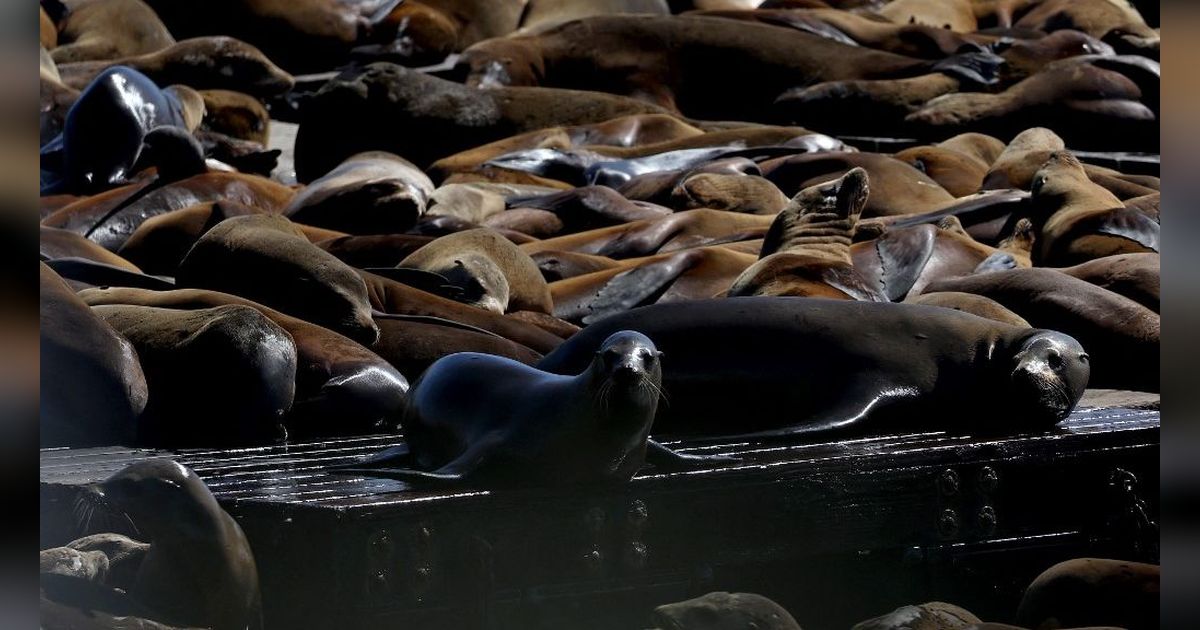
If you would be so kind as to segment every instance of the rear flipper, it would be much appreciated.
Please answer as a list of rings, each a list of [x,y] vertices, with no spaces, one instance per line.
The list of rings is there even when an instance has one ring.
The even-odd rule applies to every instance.
[[[1006,63],[1004,58],[992,52],[980,48],[959,53],[933,63],[931,70],[945,74],[961,81],[964,85],[980,87],[993,85],[999,81],[999,68]]]
[[[739,458],[723,455],[695,455],[679,453],[653,440],[647,440],[646,461],[661,470],[683,470],[704,465],[735,464],[742,462]]]
[[[391,447],[377,453],[349,463],[340,464],[329,466],[329,469],[336,472],[346,470],[362,470],[372,468],[389,468],[397,466],[405,466],[411,464],[412,458],[409,448],[405,443],[397,446]]]
[[[396,446],[361,461],[341,466],[331,467],[331,471],[337,473],[362,475],[395,479],[419,484],[454,483],[460,482],[478,470],[488,459],[494,447],[503,437],[499,434],[490,434],[481,438],[470,446],[455,459],[435,471],[423,471],[405,467],[414,460],[407,445]],[[381,464],[396,464],[391,466]]]

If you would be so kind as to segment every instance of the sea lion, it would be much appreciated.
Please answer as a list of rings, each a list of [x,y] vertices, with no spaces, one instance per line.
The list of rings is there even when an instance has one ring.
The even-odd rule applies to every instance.
[[[539,31],[536,35],[521,35],[481,42],[463,51],[462,63],[470,66],[469,86],[539,86],[582,89],[602,89],[610,93],[632,96],[697,119],[761,121],[768,105],[782,92],[799,84],[848,79],[905,78],[945,70],[987,84],[991,70],[986,59],[1000,60],[989,52],[966,53],[966,57],[927,61],[847,45],[807,33],[757,23],[702,16],[613,15],[584,18]],[[622,59],[636,55],[636,73]],[[752,80],[743,70],[749,66],[756,69]]]
[[[578,276],[593,272],[620,267],[621,263],[605,256],[594,255],[554,250],[547,250],[534,253],[532,257],[545,279],[549,282],[553,282]]]
[[[533,32],[572,20],[599,15],[622,14],[647,14],[670,15],[671,11],[666,0],[584,0],[529,0],[525,5],[520,22],[520,32]]]
[[[168,459],[151,459],[131,464],[102,482],[87,486],[82,496],[84,505],[94,512],[107,512],[129,519],[150,545],[139,565],[128,594],[154,612],[154,618],[168,623],[228,630],[239,628],[261,628],[261,597],[259,591],[257,567],[247,539],[237,522],[224,511],[201,479],[190,469]]]
[[[1110,559],[1078,558],[1058,563],[1042,573],[1027,587],[1017,612],[1016,621],[1022,626],[1040,628],[1052,625],[1059,627],[1112,626],[1137,630],[1146,630],[1160,627],[1160,566],[1151,564]]]
[[[543,251],[557,250],[600,255],[617,259],[638,257],[721,243],[761,238],[773,222],[773,217],[704,209],[697,209],[675,213],[661,218],[641,220],[533,242],[522,246],[523,250],[531,255]]]
[[[237,296],[213,291],[190,289],[163,291],[115,288],[81,290],[79,297],[90,306],[121,304],[187,310],[205,309],[228,305],[240,305],[254,308],[290,334],[296,346],[297,360],[294,402],[284,421],[290,436],[322,436],[354,434],[377,430],[395,422],[395,418],[403,409],[409,385],[404,375],[374,352],[341,334]]]
[[[1038,327],[1048,327],[1062,331],[1080,340],[1091,356],[1093,387],[1137,390],[1155,392],[1159,390],[1159,347],[1160,323],[1158,314],[1130,299],[1053,269],[1032,268],[1008,270],[940,280],[927,285],[925,292],[954,291],[978,294],[994,300]]]
[[[761,630],[800,630],[800,626],[790,614],[779,604],[761,595],[750,593],[713,592],[699,597],[656,607],[653,614],[656,627],[662,630],[732,630],[746,628]]]
[[[1061,137],[1053,131],[1044,127],[1031,127],[1016,134],[992,163],[982,185],[983,190],[998,189],[1029,189],[1034,175],[1052,152],[1065,150],[1065,143]]]
[[[513,208],[489,217],[482,222],[481,226],[498,230],[509,230],[519,232],[539,239],[552,237],[562,232],[564,225],[561,219],[553,213],[546,210],[531,208]]]
[[[728,290],[728,297],[749,296],[788,296],[887,301],[886,297],[856,272],[851,255],[851,240],[869,192],[868,178],[865,169],[855,168],[833,182],[807,188],[796,194],[786,208],[776,217],[764,239],[759,260],[740,275]]]
[[[135,273],[142,273],[137,265],[126,259],[105,249],[94,242],[84,238],[77,233],[56,228],[41,226],[39,240],[40,257],[43,261],[64,258],[81,258],[122,268]]]
[[[759,438],[861,434],[907,426],[922,430],[993,431],[1047,428],[1067,417],[1088,383],[1088,356],[1075,339],[1051,330],[1022,329],[947,309],[914,305],[786,297],[744,297],[648,306],[613,315],[588,326],[543,359],[537,367],[553,373],[572,373],[588,362],[604,337],[618,330],[635,330],[654,337],[664,352],[663,385],[671,404],[660,406],[654,432],[666,435],[745,435]],[[742,393],[733,399],[725,395],[731,387]],[[984,408],[977,405],[982,396],[993,402]]]
[[[777,158],[764,162],[760,165],[766,178],[774,183],[785,194],[794,195],[802,189],[840,177],[854,167],[865,169],[871,183],[871,190],[862,213],[863,218],[920,213],[951,204],[955,198],[932,179],[909,164],[886,155],[862,152],[829,152]]]
[[[561,234],[573,234],[604,227],[626,224],[631,222],[669,217],[672,213],[670,209],[655,204],[628,199],[620,193],[606,186],[582,186],[567,190],[541,195],[527,195],[511,197],[505,202],[513,207],[544,210],[553,214],[562,223]]]
[[[989,165],[973,157],[950,148],[928,145],[909,148],[894,154],[895,158],[911,165],[928,176],[954,197],[963,197],[979,191],[988,170]]]
[[[235,294],[331,329],[369,346],[378,338],[378,330],[371,318],[371,307],[364,282],[354,270],[308,241],[286,218],[274,215],[249,215],[226,219],[211,229],[198,240],[178,266],[176,280],[181,288],[202,288]]]
[[[199,91],[205,106],[203,128],[240,139],[256,142],[264,146],[268,144],[270,116],[266,109],[258,98],[241,92],[217,89]]]
[[[922,24],[937,28],[941,28],[961,33],[971,33],[977,30],[978,24],[970,0],[893,0],[877,10],[878,14],[897,24]]]
[[[1160,256],[1156,253],[1136,253],[1101,257],[1072,267],[1062,268],[1059,271],[1124,296],[1156,312],[1160,312]]]
[[[942,630],[965,630],[970,625],[982,623],[978,617],[961,607],[937,601],[916,605],[902,606],[886,614],[855,624],[851,630],[899,630],[903,629]]]
[[[258,49],[238,39],[222,36],[186,39],[155,52],[121,57],[108,61],[84,62],[60,65],[65,84],[80,89],[109,67],[118,64],[138,70],[160,85],[181,84],[197,89],[219,89],[232,90],[258,96],[273,96],[288,91],[294,84],[294,77],[277,66]]]
[[[1031,184],[1034,226],[1038,229],[1038,240],[1033,259],[1040,265],[1067,266],[1106,256],[1127,253],[1158,252],[1160,224],[1138,211],[1129,209],[1115,196],[1089,179],[1080,162],[1069,152],[1056,150],[1036,173]]]
[[[198,239],[211,228],[230,217],[265,213],[265,211],[234,201],[225,200],[207,202],[149,217],[122,243],[116,252],[145,269],[147,273],[174,276],[180,262]]]
[[[145,376],[133,345],[89,309],[66,283],[45,265],[40,264],[41,346],[40,444],[44,447],[59,446],[82,447],[134,443],[138,419],[147,404],[148,392]]]
[[[925,293],[906,297],[903,303],[934,306],[953,309],[1008,324],[1021,327],[1031,327],[1027,321],[993,300],[979,295],[959,292],[948,292]]]
[[[187,311],[142,306],[102,305],[91,309],[135,346],[148,383],[149,399],[137,427],[138,444],[158,448],[244,446],[274,442],[286,436],[281,420],[293,403],[297,363],[296,348],[291,335],[253,308],[237,305]]]
[[[666,113],[662,108],[632,99],[602,93],[541,88],[503,88],[479,90],[388,63],[377,63],[346,71],[328,82],[302,106],[294,154],[298,179],[309,182],[332,169],[346,157],[366,150],[385,150],[403,156],[422,168],[443,157],[522,132],[554,126],[592,123],[632,114]],[[339,120],[339,125],[328,125],[329,120]]]
[[[965,87],[959,79],[944,74],[934,73],[909,78],[861,80],[857,79],[827,81],[791,88],[779,94],[772,104],[772,111],[779,120],[791,122],[819,122],[822,129],[830,133],[851,134],[893,134],[904,127],[906,118],[937,97],[958,92]]]
[[[395,267],[407,256],[436,239],[432,236],[400,234],[389,235],[343,236],[319,241],[315,244],[352,267],[362,268]]]
[[[1141,15],[1129,2],[1109,0],[1044,0],[1035,5],[1015,22],[1013,26],[1048,32],[1066,28],[1080,31],[1118,47],[1121,53],[1133,53],[1157,58],[1159,47],[1159,33],[1147,25]]]
[[[187,178],[145,193],[147,183],[139,183],[81,199],[62,208],[43,220],[43,225],[71,230],[87,236],[107,249],[117,251],[142,223],[152,217],[208,202],[227,201],[278,213],[288,202],[294,193],[291,188],[264,177],[232,173],[214,172]]]
[[[168,279],[152,276],[120,266],[92,260],[86,258],[66,257],[47,260],[44,263],[63,279],[74,290],[78,291],[88,287],[103,286],[137,287],[158,290],[166,290],[174,288],[173,282]]]
[[[462,301],[494,312],[531,311],[549,314],[553,309],[550,292],[546,282],[530,256],[506,239],[488,229],[475,229],[440,237],[407,257],[397,266],[418,269],[442,275],[451,284],[464,290]]]
[[[1076,30],[1058,30],[1041,37],[1030,39],[1019,39],[1008,37],[1002,37],[990,44],[991,49],[1001,55],[1006,62],[1000,71],[1004,84],[1012,84],[1034,74],[1052,61],[1069,57],[1083,55],[1111,55],[1116,54],[1112,47],[1096,38]]]
[[[1006,144],[999,139],[985,134],[973,132],[966,132],[935,144],[934,146],[956,151],[975,158],[990,168],[1006,148]]]
[[[435,362],[443,357],[460,352],[476,352],[509,359],[532,366],[543,356],[526,346],[486,330],[436,317],[377,314],[375,320],[381,331],[380,338],[372,347],[372,351],[402,373],[421,375]],[[389,416],[390,429],[398,425],[401,413]]]
[[[282,213],[297,222],[341,231],[351,234],[384,234],[401,233],[411,228],[425,211],[430,196],[435,188],[431,180],[411,163],[396,155],[381,151],[371,151],[351,156],[330,172],[312,182],[293,197]]]
[[[493,484],[615,484],[629,481],[647,460],[679,466],[696,458],[672,452],[648,439],[661,391],[660,354],[651,340],[637,332],[621,331],[610,335],[600,344],[588,366],[578,375],[561,377],[512,360],[479,353],[458,353],[436,361],[414,385],[408,413],[402,423],[412,468],[374,468],[398,458],[383,456],[357,465],[346,471],[418,481],[466,481]],[[474,396],[462,396],[463,391],[475,392]]]
[[[103,72],[87,85],[68,111],[60,137],[42,148],[43,170],[61,172],[61,181],[42,188],[44,192],[94,193],[126,182],[134,173],[135,164],[141,156],[148,135],[161,127],[170,126],[186,129],[185,106],[174,93],[159,89],[148,77],[128,67],[116,66]],[[47,164],[60,153],[61,165]]]
[[[58,25],[60,46],[53,48],[51,53],[56,63],[62,64],[90,60],[109,60],[155,52],[175,43],[175,39],[153,10],[140,0],[93,0],[75,4]]]
[[[775,215],[787,204],[788,198],[769,181],[761,177],[761,171],[752,160],[740,157],[711,161],[694,168],[650,173],[633,177],[618,188],[620,194],[630,200],[650,202],[677,210],[704,208],[753,214]]]

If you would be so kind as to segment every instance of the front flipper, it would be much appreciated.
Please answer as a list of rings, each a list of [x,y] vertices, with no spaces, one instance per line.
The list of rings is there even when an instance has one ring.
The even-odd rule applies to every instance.
[[[415,483],[454,483],[462,481],[475,472],[488,460],[494,448],[504,437],[498,433],[491,433],[479,439],[455,459],[435,471],[424,471],[403,467],[370,467],[376,464],[387,461],[402,463],[412,460],[407,446],[399,446],[388,449],[364,462],[334,469],[333,472],[388,478]]]
[[[742,462],[739,458],[723,455],[694,455],[679,453],[653,440],[647,440],[646,461],[661,470],[683,470],[704,465],[734,464]]]

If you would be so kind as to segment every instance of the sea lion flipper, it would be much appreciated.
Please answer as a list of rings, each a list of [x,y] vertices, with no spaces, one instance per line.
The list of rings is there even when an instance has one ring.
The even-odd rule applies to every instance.
[[[356,461],[349,463],[330,466],[330,470],[339,471],[361,470],[367,468],[401,465],[408,465],[411,460],[411,454],[408,445],[402,444],[384,450]]]
[[[680,453],[669,448],[653,440],[647,439],[646,461],[661,470],[682,470],[706,464],[724,464],[741,463],[741,458],[723,455],[696,455]]]
[[[976,274],[1003,271],[1016,268],[1018,265],[1016,260],[1011,253],[1000,251],[993,253],[979,263],[972,273]]]
[[[689,250],[660,261],[642,265],[616,275],[601,289],[589,306],[590,313],[581,320],[585,324],[589,324],[613,313],[625,311],[652,301],[663,294],[678,277],[689,269],[696,258],[694,250]]]

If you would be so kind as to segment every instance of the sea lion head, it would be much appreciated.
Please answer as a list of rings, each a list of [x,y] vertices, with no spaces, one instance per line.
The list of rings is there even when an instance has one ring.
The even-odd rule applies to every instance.
[[[1090,374],[1089,356],[1075,339],[1062,333],[1046,330],[1035,330],[1020,343],[1017,352],[1012,356],[1010,379],[1022,415],[1035,423],[1055,424],[1065,418],[1072,410],[1086,388]]]
[[[487,256],[466,253],[455,258],[452,266],[439,270],[449,283],[462,289],[461,301],[492,312],[502,314],[507,311],[510,295],[510,287],[507,279],[502,270]]]
[[[655,404],[661,391],[660,386],[662,378],[661,365],[662,354],[648,337],[638,332],[626,330],[614,333],[607,338],[596,352],[593,362],[594,369],[605,378],[603,388],[621,387],[651,397]]]
[[[176,74],[177,82],[189,85],[204,85],[212,81],[208,78],[215,73],[232,82],[238,91],[258,95],[273,95],[285,92],[293,87],[295,81],[293,76],[275,64],[255,46],[234,38],[225,36],[196,37],[181,41],[175,46]]]
[[[657,627],[662,630],[799,630],[800,626],[784,608],[767,597],[750,593],[713,592],[693,599],[660,606],[654,610],[654,620]]]
[[[102,482],[89,486],[89,491],[94,500],[116,513],[126,515],[139,534],[150,542],[163,536],[187,536],[191,533],[201,537],[211,530],[214,514],[220,514],[220,508],[211,492],[194,471],[170,459],[152,459],[131,464]]]

